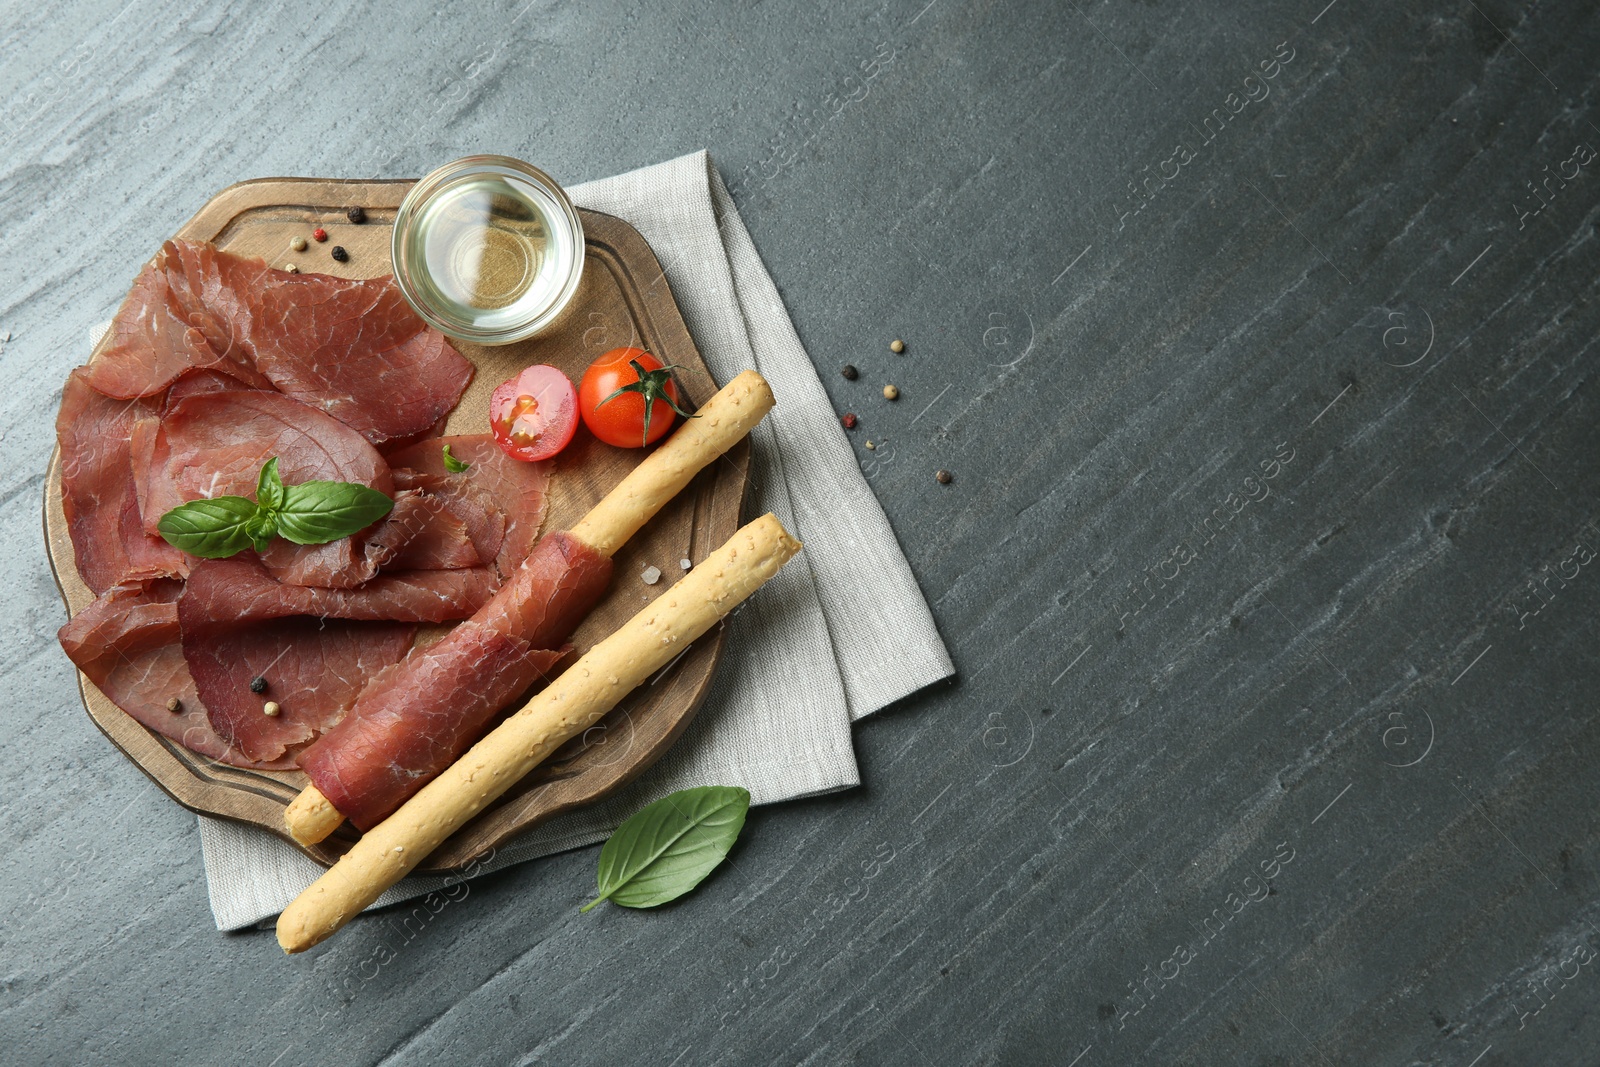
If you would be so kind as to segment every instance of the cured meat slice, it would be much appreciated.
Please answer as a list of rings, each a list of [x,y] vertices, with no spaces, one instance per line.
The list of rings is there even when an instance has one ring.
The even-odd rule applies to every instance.
[[[260,469],[269,458],[278,457],[280,477],[289,485],[316,479],[355,482],[393,495],[393,482],[388,465],[364,438],[329,415],[277,393],[264,390],[231,390],[196,393],[181,398],[162,416],[149,447],[137,450],[150,458],[146,528],[153,533],[162,513],[187,501],[225,495],[254,496]]]
[[[613,562],[563,532],[544,537],[510,581],[470,620],[430,648],[414,652],[364,692],[349,715],[300,754],[300,766],[335,807],[364,830],[377,823],[471,746],[497,712],[526,687],[561,654],[536,650],[558,648],[603,594],[609,582]]]
[[[121,398],[159,394],[186,372],[208,369],[228,374],[253,387],[271,387],[340,419],[375,443],[427,433],[454,407],[472,377],[473,366],[408,306],[390,277],[355,280],[316,274],[294,274],[269,268],[263,260],[224,253],[208,243],[174,239],[140,275],[113,324],[113,343],[90,364],[91,384],[108,395]]]
[[[529,554],[538,538],[547,486],[553,465],[552,461],[526,462],[511,459],[495,442],[491,434],[454,436],[425,441],[391,453],[388,459],[392,466],[411,470],[428,477],[423,485],[450,498],[452,508],[466,523],[481,554],[494,535],[482,517],[485,500],[505,515],[500,545],[490,551],[501,575],[508,578]],[[466,472],[452,475],[444,466],[443,449],[448,444],[454,457],[470,465]]]
[[[169,241],[139,276],[113,321],[111,345],[89,364],[91,384],[106,395],[121,398],[158,395],[188,370],[213,368],[253,386],[264,387],[270,383],[254,366],[249,354],[236,334],[237,301],[230,294],[253,285],[267,268],[264,262],[219,253],[209,244]]]
[[[208,628],[218,619],[238,624],[297,615],[354,620],[440,623],[468,618],[489,601],[499,585],[488,568],[382,574],[359,587],[348,590],[293,585],[277,581],[260,561],[245,553],[232,558],[196,562],[183,595],[191,621]]]
[[[541,676],[547,677],[566,650],[530,650],[526,643],[475,623],[464,623],[436,644],[417,652],[374,679],[342,722],[352,724],[345,730],[333,726],[334,745],[311,744],[300,756],[300,763],[338,810],[364,831],[376,825],[428,780],[415,774],[418,767],[431,777],[471,746],[491,717]]]
[[[396,494],[394,510],[367,535],[367,557],[379,568],[397,570],[443,570],[477,567],[483,562],[466,526],[448,507],[444,498],[421,489],[402,489]]]
[[[84,368],[78,368],[68,377],[56,425],[60,449],[63,507],[79,573],[91,590],[100,595],[117,584],[163,576],[181,576],[187,571],[187,557],[161,539],[149,535],[142,527],[128,444],[135,423],[154,417],[154,406],[140,400],[114,400],[92,388]]]
[[[391,277],[355,280],[269,270],[263,284],[249,292],[248,345],[254,350],[256,365],[281,392],[321,407],[376,443],[426,432],[453,409],[473,376],[473,367],[439,332],[428,327],[406,302]]]
[[[315,480],[354,481],[393,496],[393,481],[387,463],[363,437],[328,415],[270,390],[228,390],[189,394],[171,406],[156,427],[142,419],[133,428],[132,454],[142,469],[138,498],[146,531],[154,533],[161,514],[190,500],[227,495],[254,497],[260,469],[269,458],[278,457],[280,475],[288,485]],[[284,581],[349,589],[376,573],[376,563],[368,559],[364,532],[323,545],[301,546],[276,538],[261,556],[270,570]]]
[[[72,661],[110,700],[143,725],[202,756],[239,767],[266,770],[289,769],[293,760],[251,761],[213,730],[182,653],[176,598],[182,587],[178,581],[159,580],[148,583],[122,586],[96,599],[58,631],[59,640]],[[177,712],[167,709],[172,697],[180,701]]]
[[[417,489],[443,502],[449,514],[462,523],[480,561],[486,561],[498,570],[496,561],[504,542],[507,518],[505,513],[497,502],[466,475],[451,474],[439,475],[422,474],[407,468],[395,468],[393,473],[397,490]]]
[[[324,620],[299,616],[254,622],[246,626],[218,625],[197,628],[181,597],[178,606],[183,655],[214,730],[251,760],[271,761],[286,756],[342,718],[366,683],[381,670],[399,661],[411,645],[416,626],[407,623]],[[253,693],[249,685],[256,676],[269,680],[264,694]],[[279,704],[279,714],[269,717],[264,710],[268,701]]]

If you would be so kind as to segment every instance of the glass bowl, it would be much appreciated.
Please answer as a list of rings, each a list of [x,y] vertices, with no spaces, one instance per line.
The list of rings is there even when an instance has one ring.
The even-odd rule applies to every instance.
[[[391,246],[395,280],[405,298],[424,320],[452,338],[489,345],[507,344],[533,337],[556,320],[578,290],[584,262],[584,239],[581,221],[564,191],[548,175],[525,162],[499,155],[473,155],[445,164],[414,184],[396,213]]]

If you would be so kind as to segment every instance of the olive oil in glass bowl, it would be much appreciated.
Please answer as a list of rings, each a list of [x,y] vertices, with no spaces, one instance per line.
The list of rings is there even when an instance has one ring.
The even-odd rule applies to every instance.
[[[565,192],[543,172],[519,160],[497,155],[476,155],[457,160],[430,173],[410,190],[397,212],[392,241],[393,272],[403,295],[424,320],[450,337],[485,344],[506,344],[532,337],[555,321],[577,291],[585,258],[582,225]]]

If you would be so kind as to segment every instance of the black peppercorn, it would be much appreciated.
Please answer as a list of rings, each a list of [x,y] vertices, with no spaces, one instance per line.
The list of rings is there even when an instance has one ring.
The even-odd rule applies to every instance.
[[[264,693],[268,687],[266,679],[262,676],[256,676],[251,681],[249,687],[252,693],[259,694]]]
[[[355,206],[348,209],[346,214],[349,221],[353,224],[363,224],[366,220],[366,214],[363,207]]]
[[[949,470],[940,469],[935,473],[936,480],[941,484],[949,485],[953,480],[953,476]]]
[[[848,380],[856,380],[859,375],[857,368],[853,365],[849,364],[845,364],[841,369],[841,373],[844,378]]]
[[[334,246],[331,250],[331,255],[333,259],[339,262],[346,262],[349,258],[349,254],[343,246]]]

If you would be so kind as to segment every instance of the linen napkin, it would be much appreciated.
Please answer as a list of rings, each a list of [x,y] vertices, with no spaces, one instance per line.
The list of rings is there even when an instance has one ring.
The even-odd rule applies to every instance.
[[[772,511],[806,546],[730,620],[723,657],[701,708],[681,739],[637,781],[598,804],[552,819],[472,867],[469,877],[601,840],[639,807],[677,789],[706,784],[744,785],[757,805],[798,798],[859,785],[850,723],[954,672],[950,659],[881,507],[869,488],[787,312],[715,167],[705,151],[567,190],[577,205],[619,216],[637,228],[653,248],[701,353],[719,382],[753,366],[770,381],[779,405],[754,431],[748,517]],[[200,836],[212,909],[218,930],[233,930],[272,919],[323,870],[272,834],[247,824],[199,816]],[[463,876],[409,876],[378,899],[375,909],[444,888]]]

